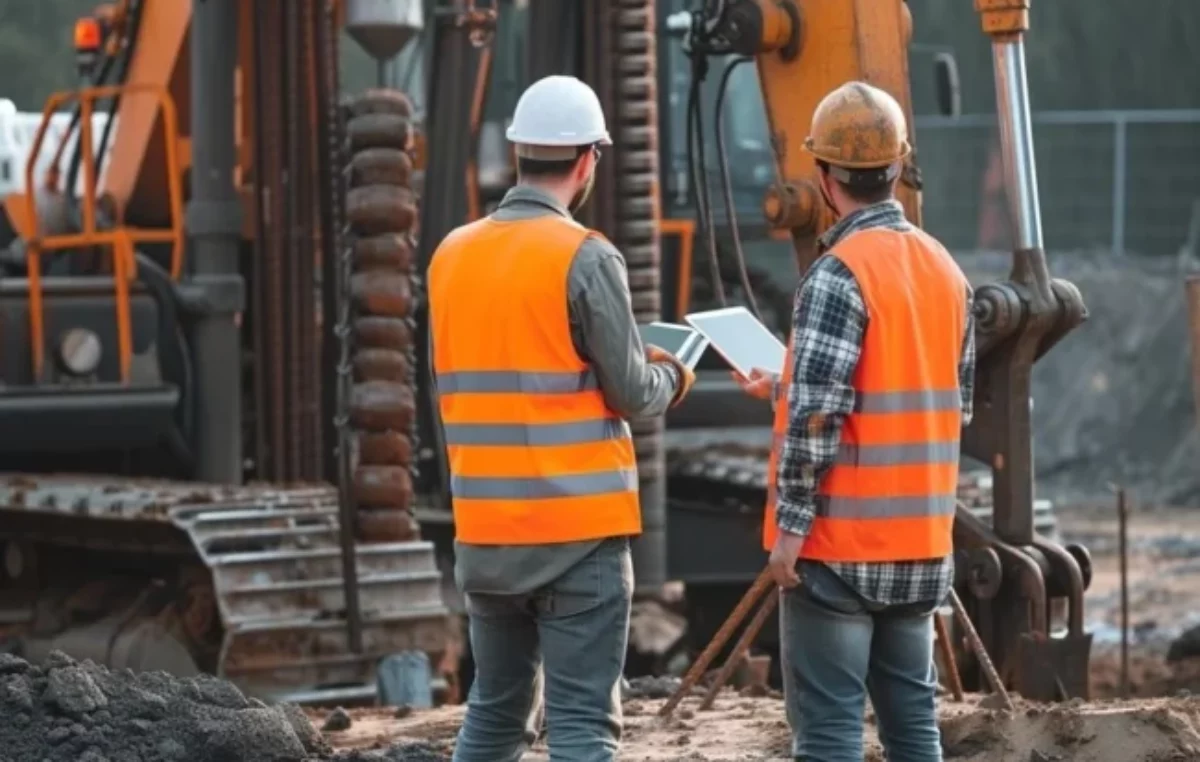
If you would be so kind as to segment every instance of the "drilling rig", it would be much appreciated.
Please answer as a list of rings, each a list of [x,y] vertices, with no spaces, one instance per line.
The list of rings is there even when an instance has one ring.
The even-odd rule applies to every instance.
[[[696,7],[646,0],[534,0],[475,4],[466,0],[245,0],[223,3],[126,0],[80,21],[86,86],[51,98],[45,114],[69,107],[81,134],[77,152],[36,141],[66,172],[4,200],[13,237],[0,281],[0,313],[7,331],[0,376],[0,441],[7,475],[0,487],[4,633],[32,658],[54,647],[119,666],[213,671],[260,695],[306,701],[373,700],[379,660],[398,652],[426,652],[451,684],[457,647],[447,609],[453,533],[442,442],[430,386],[421,280],[431,252],[451,228],[479,217],[513,174],[508,156],[485,167],[481,143],[490,123],[507,119],[520,87],[548,73],[573,73],[595,87],[615,138],[582,221],[604,232],[625,255],[634,312],[640,322],[681,315],[693,301],[757,300],[772,327],[784,329],[796,281],[814,256],[813,241],[831,221],[813,195],[811,160],[798,150],[817,99],[847,79],[865,79],[892,92],[912,116],[907,55],[913,21],[903,0],[709,0]],[[995,487],[987,511],[959,509],[956,531],[959,588],[1008,683],[1035,699],[1085,695],[1089,637],[1082,630],[1082,594],[1091,574],[1086,549],[1049,542],[1035,525],[1028,400],[1031,365],[1085,317],[1077,289],[1049,275],[1041,245],[1022,41],[1028,22],[1028,0],[978,0],[983,27],[994,43],[1000,124],[1019,249],[1007,282],[979,286],[979,408],[963,447],[988,467]],[[759,544],[771,415],[712,366],[667,418],[634,425],[645,531],[633,547],[639,592],[651,596],[669,579],[686,582],[692,643],[701,644],[765,561]],[[339,29],[351,34],[386,74],[401,49],[424,85],[421,103],[385,87],[340,100]],[[905,165],[900,196],[910,219],[919,224],[922,181],[915,155]],[[731,196],[761,198],[763,221],[738,230]],[[101,107],[118,118],[93,152],[89,116]],[[1051,603],[1067,600],[1068,634],[1051,635]],[[715,110],[704,107],[705,73],[720,66]],[[709,180],[721,183],[727,213],[713,212]],[[739,243],[754,236],[759,260],[747,266]],[[707,255],[707,267],[693,267],[693,247]]]

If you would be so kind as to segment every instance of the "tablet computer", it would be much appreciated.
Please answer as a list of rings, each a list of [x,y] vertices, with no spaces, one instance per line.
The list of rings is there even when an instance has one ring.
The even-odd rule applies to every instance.
[[[732,307],[690,314],[684,317],[686,321],[709,340],[716,351],[741,375],[748,378],[752,368],[758,368],[778,374],[782,373],[787,348],[745,307]]]
[[[639,326],[638,330],[644,344],[652,344],[672,354],[687,367],[694,370],[701,357],[709,344],[709,340],[701,333],[690,327],[658,322]]]

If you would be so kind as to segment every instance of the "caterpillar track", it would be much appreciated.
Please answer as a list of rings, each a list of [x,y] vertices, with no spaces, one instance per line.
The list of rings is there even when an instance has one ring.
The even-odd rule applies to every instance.
[[[69,641],[76,655],[119,666],[159,668],[165,656],[133,652],[121,639],[141,624],[161,623],[170,636],[155,644],[164,651],[186,649],[196,668],[229,679],[251,696],[304,703],[371,701],[375,695],[375,665],[383,656],[414,649],[437,655],[445,648],[446,618],[432,543],[416,541],[357,545],[356,549],[364,650],[356,655],[348,646],[342,582],[337,493],[332,487],[217,487],[171,482],[128,482],[72,477],[0,477],[0,540],[5,561],[0,630],[10,650],[29,652]],[[96,569],[115,575],[122,570],[139,590],[118,618],[75,621],[55,632],[55,614],[37,606],[39,591],[60,586],[74,590],[68,601],[119,586],[115,576],[110,585]],[[86,599],[67,610],[87,613]],[[89,557],[108,566],[72,563]],[[154,589],[163,589],[162,604],[154,602]]]

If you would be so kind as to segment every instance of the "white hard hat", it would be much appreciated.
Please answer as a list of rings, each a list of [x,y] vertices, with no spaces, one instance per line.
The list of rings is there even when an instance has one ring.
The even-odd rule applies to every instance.
[[[511,124],[506,133],[507,139],[517,145],[518,155],[544,159],[563,158],[553,148],[574,148],[598,143],[608,145],[612,144],[598,97],[591,87],[573,76],[551,75],[539,80],[528,87],[518,100]]]

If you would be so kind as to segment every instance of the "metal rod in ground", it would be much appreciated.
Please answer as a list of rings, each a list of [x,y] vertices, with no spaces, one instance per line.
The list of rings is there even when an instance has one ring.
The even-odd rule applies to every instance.
[[[954,649],[946,623],[941,614],[935,611],[933,616],[938,645],[944,663],[948,673],[948,679],[954,699],[960,702],[964,700],[964,693],[960,675],[954,654]]]
[[[1127,531],[1128,513],[1127,496],[1124,488],[1118,488],[1117,495],[1120,590],[1121,622],[1121,656],[1120,667],[1121,693],[1123,698],[1128,698],[1130,693],[1129,632],[1128,582],[1127,567]]]
[[[747,652],[765,623],[768,617],[775,609],[779,601],[780,594],[778,588],[770,590],[760,606],[754,617],[744,630],[729,656],[718,672],[703,699],[699,708],[703,710],[710,708],[720,690],[726,683]]]
[[[667,717],[696,684],[712,662],[757,601],[762,598],[774,583],[768,566],[761,572],[711,640],[684,676],[679,687],[658,712],[660,717]]]
[[[996,670],[956,591],[951,587],[949,596],[958,624],[963,628],[973,652],[980,664],[991,687],[1001,698],[1005,709],[1012,711],[1015,707]]]

